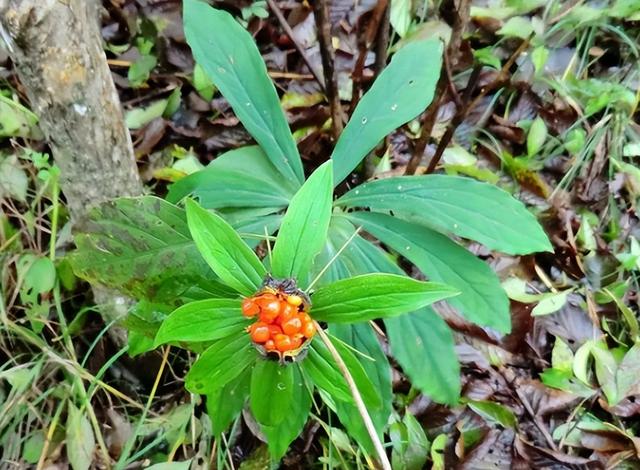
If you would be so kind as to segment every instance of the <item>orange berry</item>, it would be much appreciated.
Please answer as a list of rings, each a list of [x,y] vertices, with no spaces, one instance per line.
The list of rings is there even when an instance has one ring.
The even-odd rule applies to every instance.
[[[248,317],[252,317],[258,314],[260,310],[258,305],[255,302],[253,298],[245,298],[242,302],[242,311],[244,315]]]
[[[274,299],[261,299],[257,301],[260,308],[260,320],[268,323],[272,323],[280,313],[280,302],[274,295]]]
[[[299,316],[296,316],[291,318],[282,324],[282,329],[284,333],[288,335],[292,335],[298,333],[302,329],[303,324]]]
[[[289,295],[287,298],[287,302],[291,305],[295,307],[296,307],[300,306],[303,302],[303,298],[297,295]]]
[[[302,324],[301,332],[305,337],[310,338],[314,336],[316,330],[314,325],[313,322],[306,322]]]
[[[303,336],[300,334],[294,334],[292,338],[292,349],[297,349],[301,347],[303,340]]]
[[[271,338],[273,338],[278,334],[282,334],[282,330],[280,326],[273,324],[271,324],[267,326],[269,326],[269,330]]]
[[[265,323],[261,322],[257,322],[250,326],[250,335],[253,341],[257,343],[265,343],[270,337],[269,325]]]
[[[305,312],[301,312],[299,315],[303,323],[308,323],[312,322],[312,320],[310,316]]]
[[[276,346],[274,340],[270,339],[264,343],[264,346],[267,351],[272,351],[276,350]]]
[[[290,337],[284,334],[279,334],[275,336],[274,340],[277,351],[283,352],[288,351],[292,349],[292,341]]]
[[[276,321],[282,324],[291,318],[296,314],[297,310],[294,306],[286,302],[281,302],[281,308],[280,313]]]

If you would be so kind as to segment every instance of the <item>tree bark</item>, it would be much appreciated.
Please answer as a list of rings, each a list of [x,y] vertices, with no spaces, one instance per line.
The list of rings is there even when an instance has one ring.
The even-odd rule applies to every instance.
[[[61,171],[60,185],[73,221],[80,219],[92,207],[115,197],[141,195],[142,189],[130,136],[125,125],[118,95],[103,50],[98,18],[101,6],[97,0],[0,0],[0,35],[4,40],[21,82],[25,89],[33,110],[40,118],[39,125],[48,140],[54,159]],[[126,299],[99,288],[94,288],[94,297],[106,319],[110,320],[126,313],[128,304]],[[126,337],[123,329],[112,330],[112,336],[121,344]]]
[[[91,207],[114,197],[140,195],[142,190],[129,133],[125,126],[118,96],[103,51],[98,19],[100,4],[95,0],[0,0],[0,29],[21,82],[25,88],[33,110],[40,118],[40,126],[50,145],[54,159],[61,170],[61,188],[65,196],[72,218],[77,220]]]

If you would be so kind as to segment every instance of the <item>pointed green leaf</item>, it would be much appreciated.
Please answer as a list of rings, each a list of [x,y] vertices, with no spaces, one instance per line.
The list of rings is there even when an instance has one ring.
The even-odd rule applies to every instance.
[[[489,248],[512,254],[525,254],[541,251],[552,251],[552,246],[537,220],[522,203],[508,193],[493,185],[458,176],[438,175],[422,175],[424,176],[396,177],[378,180],[358,186],[339,199],[336,203],[350,207],[368,207],[377,211],[393,211],[395,216],[428,226],[482,243]]]
[[[446,301],[469,320],[485,326],[489,326],[505,333],[510,332],[510,316],[508,299],[497,277],[490,267],[463,248],[445,236],[426,227],[403,221],[385,214],[366,212],[355,212],[348,215],[349,219],[355,223],[363,226],[367,231],[411,261],[432,280],[445,283],[459,290],[461,294]]]
[[[385,354],[373,329],[369,324],[362,323],[353,325],[341,324],[333,324],[329,326],[334,337],[363,354],[354,354],[357,359],[363,367],[373,386],[380,396],[382,405],[380,408],[368,408],[369,413],[378,435],[382,438],[392,410],[393,399],[392,386],[392,375],[391,368]],[[361,416],[355,405],[347,402],[336,402],[336,411],[349,434],[354,437],[362,448],[371,455],[375,455],[375,449]]]
[[[233,420],[239,415],[243,408],[246,400],[249,394],[251,373],[250,369],[245,369],[239,376],[233,379],[221,388],[207,394],[206,404],[207,412],[211,420],[213,435],[218,436],[227,429]]]
[[[291,442],[300,435],[306,423],[312,404],[311,396],[304,383],[300,371],[296,370],[294,373],[294,386],[287,412],[283,420],[275,426],[261,426],[263,433],[267,437],[269,452],[274,460],[280,460],[284,455]],[[295,367],[295,364],[289,367]]]
[[[73,470],[88,470],[94,462],[95,440],[91,425],[85,413],[83,413],[69,400],[68,407],[68,413],[66,425],[66,444],[67,456]]]
[[[361,99],[338,141],[331,157],[334,162],[334,184],[338,185],[387,134],[419,115],[431,103],[440,72],[442,53],[442,43],[436,40],[413,41],[395,53],[389,65],[385,68],[365,95]]]
[[[191,368],[185,378],[185,387],[193,393],[202,394],[208,394],[223,387],[255,362],[258,358],[258,354],[251,342],[248,334],[243,333],[239,335],[233,335],[219,340],[203,352]]]
[[[146,196],[133,198],[122,198],[102,204],[91,211],[87,218],[76,224],[75,240],[77,249],[70,257],[75,273],[83,279],[117,289],[122,292],[138,297],[157,299],[159,291],[167,290],[178,293],[201,279],[214,276],[198,252],[189,232],[184,210],[156,197]]]
[[[266,271],[256,254],[246,245],[232,227],[218,215],[207,211],[191,200],[187,200],[186,205],[187,218],[192,237],[202,256],[217,275],[230,286],[245,295],[250,295],[256,291],[263,281]]]
[[[458,291],[444,284],[418,281],[409,277],[391,274],[373,273],[353,277],[341,280],[320,288],[312,294],[312,314],[315,319],[322,321],[338,323],[348,323],[371,320],[377,318],[386,318],[403,314],[431,304],[438,301],[457,295]]]
[[[220,339],[235,333],[239,333],[250,324],[249,320],[242,315],[240,301],[239,299],[207,299],[188,303],[174,310],[163,322],[155,338],[155,345],[179,341],[189,342],[210,341]]]
[[[299,387],[301,380],[295,366],[290,364],[283,365],[276,361],[268,359],[261,359],[256,364],[252,372],[250,391],[250,403],[252,414],[259,423],[266,426],[275,426],[284,420],[286,416],[290,411],[290,404],[295,392],[295,388]]]
[[[455,351],[453,337],[451,331],[444,321],[431,308],[427,307],[416,312],[391,319],[385,320],[385,324],[393,355],[411,380],[413,385],[438,402],[453,405],[457,402],[460,392],[460,368]]]
[[[314,259],[324,246],[331,215],[332,203],[332,162],[328,161],[317,169],[309,178],[293,198],[283,219],[272,254],[272,269],[274,276],[281,278],[296,278],[302,286],[309,276]]]
[[[318,341],[314,341],[310,347],[307,356],[300,364],[302,371],[306,374],[316,387],[326,392],[336,400],[354,403],[349,387],[328,350]]]
[[[251,35],[227,12],[215,9],[203,2],[196,0],[185,0],[184,5],[184,28],[187,41],[191,47],[196,60],[231,105],[234,111],[247,130],[264,150],[275,167],[293,184],[299,185],[303,180],[302,165],[297,148],[280,105],[274,85],[268,76],[266,67]]]
[[[166,199],[174,204],[190,194],[205,208],[212,209],[231,207],[286,207],[293,196],[297,187],[291,188],[284,183],[282,176],[271,163],[261,148],[257,146],[248,146],[226,152],[215,159],[204,169],[183,178],[171,186]]]

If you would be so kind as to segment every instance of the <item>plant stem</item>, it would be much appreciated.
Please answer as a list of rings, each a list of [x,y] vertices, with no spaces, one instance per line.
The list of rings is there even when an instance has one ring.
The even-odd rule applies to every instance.
[[[51,175],[52,183],[52,211],[51,222],[50,245],[50,259],[53,263],[55,260],[56,251],[55,253],[57,230],[59,214],[59,191],[58,176]]]
[[[342,373],[349,387],[355,401],[357,409],[363,420],[368,433],[373,443],[381,465],[383,470],[393,470],[387,456],[383,445],[378,435],[364,403],[362,397],[348,368],[337,350],[326,333],[318,323],[314,320],[314,324],[320,337],[327,347]]]
[[[328,262],[318,274],[312,281],[306,289],[306,292],[309,292],[312,288],[319,280],[340,255],[347,247],[358,234],[362,229],[362,227],[358,227],[350,237]]]

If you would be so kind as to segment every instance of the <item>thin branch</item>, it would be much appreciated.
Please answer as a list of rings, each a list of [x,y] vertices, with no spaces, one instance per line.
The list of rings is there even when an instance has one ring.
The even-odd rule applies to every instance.
[[[462,36],[469,21],[471,0],[460,0],[460,4],[456,10],[456,18],[453,25],[449,43],[444,52],[444,65],[434,93],[434,99],[422,116],[421,131],[410,160],[405,170],[405,175],[414,175],[422,159],[427,144],[430,139],[437,116],[437,112],[444,97],[451,71],[457,62]]]
[[[528,46],[532,36],[523,41],[517,49],[503,66],[494,80],[489,84],[481,89],[480,93],[469,103],[470,94],[475,87],[475,83],[470,83],[465,91],[465,96],[463,100],[464,105],[460,108],[450,123],[439,143],[435,153],[427,168],[426,173],[432,173],[435,169],[441,158],[456,129],[469,114],[489,92],[505,84],[509,79],[509,70],[513,65],[522,52],[524,52]],[[479,77],[480,71],[480,67],[478,66],[473,69],[472,76],[469,81],[476,75]]]
[[[314,67],[306,53],[305,49],[300,45],[296,39],[293,31],[291,27],[288,23],[281,10],[274,0],[267,0],[269,6],[275,15],[283,29],[293,43],[296,49],[309,69],[311,73],[320,86],[323,92],[326,92],[323,80],[318,70]]]
[[[317,30],[324,75],[324,87],[330,104],[332,120],[332,127],[334,140],[337,140],[342,132],[343,126],[343,115],[341,106],[335,69],[335,52],[332,43],[328,8],[326,0],[317,0],[312,2]]]
[[[360,98],[360,93],[362,89],[362,78],[367,52],[375,39],[382,19],[389,2],[386,0],[379,0],[373,11],[364,35],[360,35],[358,42],[359,44],[359,53],[354,67],[354,71],[352,75],[352,82],[353,80],[351,107],[353,112]]]
[[[352,394],[358,410],[363,420],[368,433],[374,445],[380,463],[383,470],[393,470],[389,461],[383,445],[378,435],[364,403],[362,397],[348,368],[337,350],[326,333],[318,323],[314,320],[314,324],[318,333],[330,352],[333,358],[336,362],[348,385]]]

